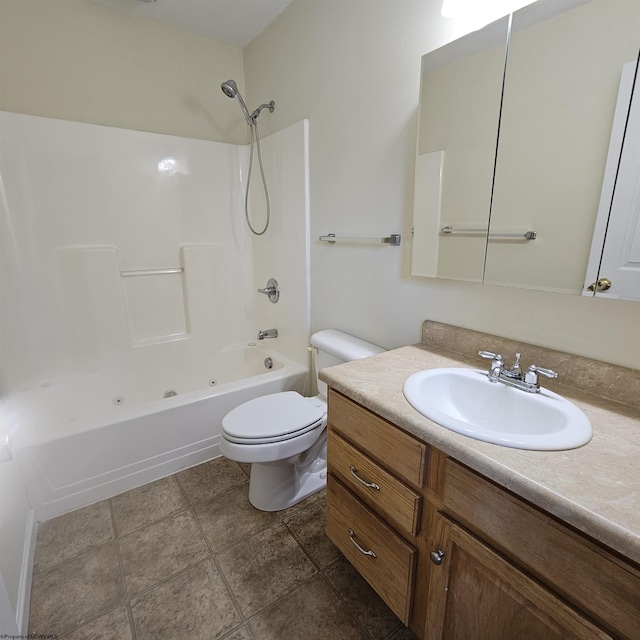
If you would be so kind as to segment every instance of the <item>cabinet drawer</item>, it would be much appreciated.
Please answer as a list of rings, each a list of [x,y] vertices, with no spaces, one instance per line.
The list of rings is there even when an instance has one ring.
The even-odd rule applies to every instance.
[[[386,524],[354,496],[333,476],[329,475],[327,489],[327,535],[356,569],[361,574],[405,625],[409,623],[416,551]]]
[[[627,638],[640,639],[640,571],[634,566],[505,490],[449,458],[446,464],[444,492],[445,510],[526,569],[604,625]]]
[[[417,487],[423,488],[427,456],[427,445],[414,438],[380,417],[330,388],[328,408],[328,422],[332,428],[394,474]]]
[[[333,473],[357,496],[386,520],[398,528],[414,536],[418,533],[422,497],[331,430],[328,437],[328,456],[329,472]]]

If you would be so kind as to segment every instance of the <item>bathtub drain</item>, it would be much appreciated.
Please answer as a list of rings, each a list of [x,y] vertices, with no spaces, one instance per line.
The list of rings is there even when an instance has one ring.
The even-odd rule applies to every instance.
[[[163,394],[163,398],[167,398],[177,396],[177,392],[173,390],[168,390]]]

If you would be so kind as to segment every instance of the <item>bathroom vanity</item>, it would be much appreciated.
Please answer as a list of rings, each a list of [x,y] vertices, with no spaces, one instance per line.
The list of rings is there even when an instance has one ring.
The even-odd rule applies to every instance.
[[[329,412],[327,535],[397,615],[421,637],[469,640],[580,638],[640,638],[640,497],[637,471],[640,460],[640,411],[638,407],[639,372],[427,321],[422,343],[322,371],[320,377],[330,385]],[[444,429],[416,412],[403,397],[402,386],[408,376],[421,369],[457,366],[482,368],[471,354],[485,348],[501,352],[520,351],[524,358],[555,369],[561,377],[553,389],[579,406],[591,420],[594,436],[586,446],[566,451],[524,451],[481,442]],[[609,398],[590,394],[596,387]],[[559,384],[563,377],[575,386]]]

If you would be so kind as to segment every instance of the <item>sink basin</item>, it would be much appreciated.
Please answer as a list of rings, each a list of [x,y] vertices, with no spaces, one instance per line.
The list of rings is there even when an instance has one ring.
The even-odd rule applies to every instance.
[[[408,402],[420,413],[440,425],[458,433],[480,440],[509,447],[531,450],[560,450],[576,448],[587,443],[592,438],[592,429],[588,418],[577,406],[553,392],[543,389],[536,394],[509,387],[499,382],[493,383],[488,380],[486,371],[460,368],[442,368],[422,371],[412,375],[404,383],[403,391]]]

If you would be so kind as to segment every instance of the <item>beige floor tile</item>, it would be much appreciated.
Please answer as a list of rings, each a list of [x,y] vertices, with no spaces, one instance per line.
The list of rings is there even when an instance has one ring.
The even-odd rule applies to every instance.
[[[214,552],[218,552],[247,537],[253,533],[269,526],[276,521],[276,514],[257,510],[249,503],[247,486],[242,486],[225,493],[211,500],[194,505],[193,510],[204,532],[206,538]]]
[[[218,458],[180,472],[175,476],[178,480],[191,504],[213,498],[235,487],[248,484],[248,478],[236,463],[223,457]]]
[[[106,543],[114,539],[114,534],[108,501],[103,501],[41,523],[38,528],[34,569],[38,571],[47,568],[90,549]]]
[[[213,561],[209,559],[160,585],[132,601],[131,608],[137,640],[212,640],[218,638],[243,622]]]
[[[115,542],[111,542],[53,566],[34,575],[31,598],[30,633],[47,634],[59,634],[74,629],[123,602],[122,584]]]
[[[317,572],[315,568],[283,525],[279,523],[266,530],[255,534],[246,540],[218,555],[217,559],[243,614],[248,617],[256,613],[299,585]]]
[[[326,524],[326,500],[324,496],[308,506],[296,512],[284,520],[285,525],[291,531],[307,554],[320,570],[342,557],[336,546],[330,541],[325,532]]]
[[[347,560],[343,559],[324,571],[325,576],[332,585],[348,608],[356,618],[362,627],[369,633],[372,638],[386,638],[400,623],[399,619],[394,615],[384,602]]]
[[[325,640],[329,639],[350,640],[364,640],[366,636],[323,578],[318,576],[275,604],[251,619],[248,625],[255,640]]]
[[[203,560],[209,553],[203,537],[192,514],[186,511],[147,526],[119,539],[119,544],[125,583],[128,595],[135,595],[163,580]]]
[[[126,607],[124,605],[113,610],[93,621],[61,637],[61,640],[132,640],[132,634],[130,624]]]
[[[187,504],[174,477],[167,477],[119,495],[111,499],[116,529],[119,535],[124,535],[186,508]]]
[[[314,503],[318,500],[326,497],[326,489],[324,489],[311,495],[295,505],[286,509],[277,512],[278,517],[280,520],[284,520],[300,510]]]

